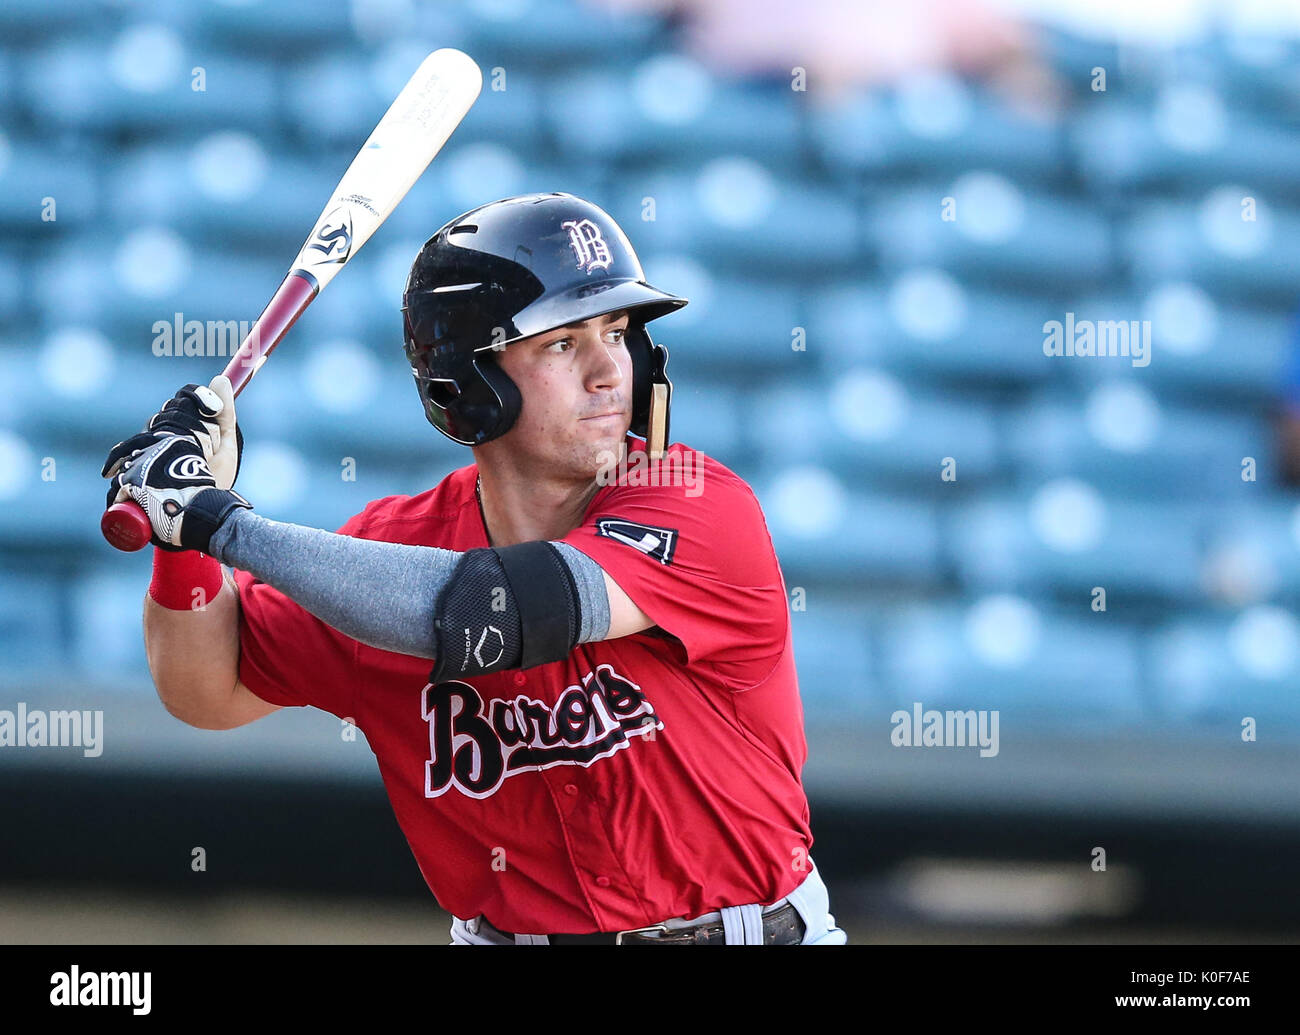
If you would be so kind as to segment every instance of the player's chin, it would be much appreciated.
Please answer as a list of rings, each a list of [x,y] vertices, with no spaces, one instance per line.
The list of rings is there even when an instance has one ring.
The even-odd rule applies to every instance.
[[[575,454],[582,457],[581,465],[588,476],[595,477],[617,465],[622,457],[628,426],[624,425],[589,431],[581,435],[581,442],[575,444]],[[616,425],[617,422],[601,422],[588,423]]]

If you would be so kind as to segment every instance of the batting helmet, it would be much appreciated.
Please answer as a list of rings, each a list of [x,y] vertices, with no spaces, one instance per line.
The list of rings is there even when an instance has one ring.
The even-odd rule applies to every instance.
[[[617,223],[599,207],[567,193],[545,193],[508,198],[470,210],[443,226],[426,242],[413,263],[403,297],[405,349],[428,420],[452,441],[475,446],[504,435],[515,422],[523,403],[518,388],[497,363],[498,351],[513,341],[620,310],[630,310],[626,338],[633,369],[631,432],[645,438],[653,384],[671,385],[666,376],[667,349],[653,343],[644,324],[688,303],[649,285],[633,249]]]

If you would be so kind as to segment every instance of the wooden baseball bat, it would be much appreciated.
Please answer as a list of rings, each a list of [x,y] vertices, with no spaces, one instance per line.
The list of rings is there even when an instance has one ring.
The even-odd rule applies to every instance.
[[[224,370],[238,396],[304,310],[352,258],[401,201],[468,112],[481,90],[481,71],[470,57],[456,49],[442,48],[428,55],[385,113],[343,175],[286,276]],[[124,551],[141,550],[151,539],[151,525],[142,508],[132,502],[120,502],[106,509],[100,527],[109,544]]]

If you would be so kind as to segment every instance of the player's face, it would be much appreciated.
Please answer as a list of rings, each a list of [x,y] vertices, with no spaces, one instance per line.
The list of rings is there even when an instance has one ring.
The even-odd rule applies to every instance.
[[[575,478],[592,478],[611,455],[617,458],[631,421],[632,375],[631,358],[625,340],[629,319],[626,310],[516,341],[505,348],[499,359],[502,368],[520,389],[523,407],[515,424],[501,441],[547,472]]]

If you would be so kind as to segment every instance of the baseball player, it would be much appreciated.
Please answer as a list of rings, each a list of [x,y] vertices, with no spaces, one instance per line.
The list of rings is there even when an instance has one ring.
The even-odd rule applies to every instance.
[[[333,533],[265,519],[233,489],[241,444],[228,380],[181,389],[139,434],[114,447],[105,465],[110,503],[130,499],[146,509],[157,549],[143,627],[150,666],[162,702],[181,721],[207,730],[238,727],[286,706],[315,705],[360,728],[371,746],[400,825],[433,895],[452,915],[455,944],[843,944],[810,851],[809,809],[800,776],[806,753],[784,582],[761,509],[748,485],[718,461],[667,439],[667,350],[653,343],[645,324],[687,303],[649,285],[625,235],[605,211],[570,194],[520,196],[473,209],[439,229],[415,258],[403,299],[405,349],[428,420],[444,435],[472,448],[474,460],[420,495],[377,499]]]

